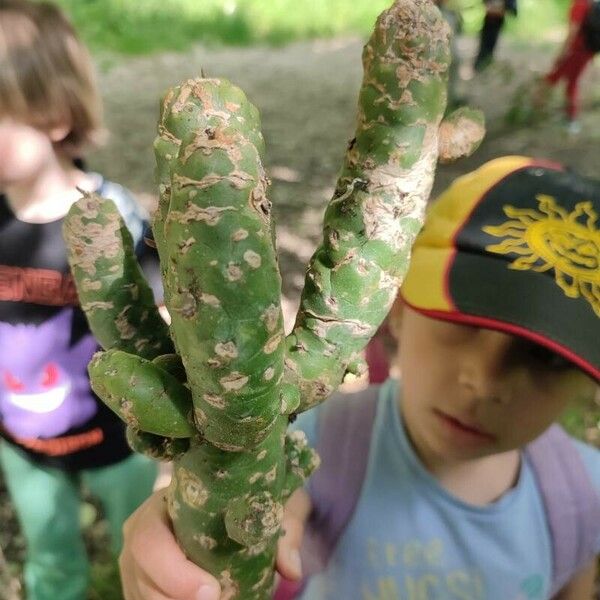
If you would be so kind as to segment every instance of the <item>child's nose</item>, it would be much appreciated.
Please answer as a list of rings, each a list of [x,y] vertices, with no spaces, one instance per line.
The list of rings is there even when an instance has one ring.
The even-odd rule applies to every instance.
[[[462,363],[459,373],[459,382],[474,399],[489,401],[501,404],[508,404],[511,399],[513,387],[511,373],[511,363],[509,359],[508,345],[495,343],[494,344],[482,343],[475,348],[468,355]],[[493,337],[494,342],[503,341],[502,338]]]

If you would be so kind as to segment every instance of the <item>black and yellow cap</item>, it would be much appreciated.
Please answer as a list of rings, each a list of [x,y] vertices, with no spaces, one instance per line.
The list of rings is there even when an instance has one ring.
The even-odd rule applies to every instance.
[[[487,163],[475,171],[457,179],[430,207],[424,228],[416,240],[408,273],[401,289],[401,295],[409,306],[431,317],[499,330],[532,340],[558,353],[600,382],[600,182],[584,178],[554,163],[517,156],[507,156]]]

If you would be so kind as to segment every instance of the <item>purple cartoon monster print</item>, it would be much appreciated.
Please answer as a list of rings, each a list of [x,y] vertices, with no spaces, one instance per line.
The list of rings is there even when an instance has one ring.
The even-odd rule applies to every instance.
[[[62,310],[54,317],[38,326],[30,325],[0,323],[0,414],[4,428],[15,437],[28,438],[53,438],[87,422],[97,412],[97,404],[90,390],[86,366],[98,345],[91,335],[84,336],[73,346],[69,347],[73,309]]]

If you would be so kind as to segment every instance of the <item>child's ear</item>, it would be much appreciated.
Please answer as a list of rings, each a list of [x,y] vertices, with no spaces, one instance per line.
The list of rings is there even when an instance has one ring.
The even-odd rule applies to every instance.
[[[70,124],[63,123],[65,124],[59,124],[54,126],[48,130],[48,135],[51,142],[55,144],[64,141],[71,131],[71,127]]]

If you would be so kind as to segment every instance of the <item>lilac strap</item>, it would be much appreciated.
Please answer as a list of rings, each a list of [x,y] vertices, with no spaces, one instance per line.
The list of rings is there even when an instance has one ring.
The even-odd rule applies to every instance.
[[[375,416],[379,386],[371,386],[364,391],[354,394],[340,394],[328,399],[322,409],[323,413],[319,418],[317,450],[322,460],[321,466],[309,480],[309,491],[313,505],[313,510],[308,522],[301,553],[304,575],[312,575],[324,569],[341,535],[351,518],[357,503],[365,476],[368,460],[372,428]]]
[[[526,447],[526,454],[532,465],[544,501],[547,519],[551,535],[553,552],[553,575],[552,596],[559,592],[575,573],[589,562],[595,555],[597,542],[600,535],[600,496],[593,486],[578,452],[568,435],[556,424]]]

